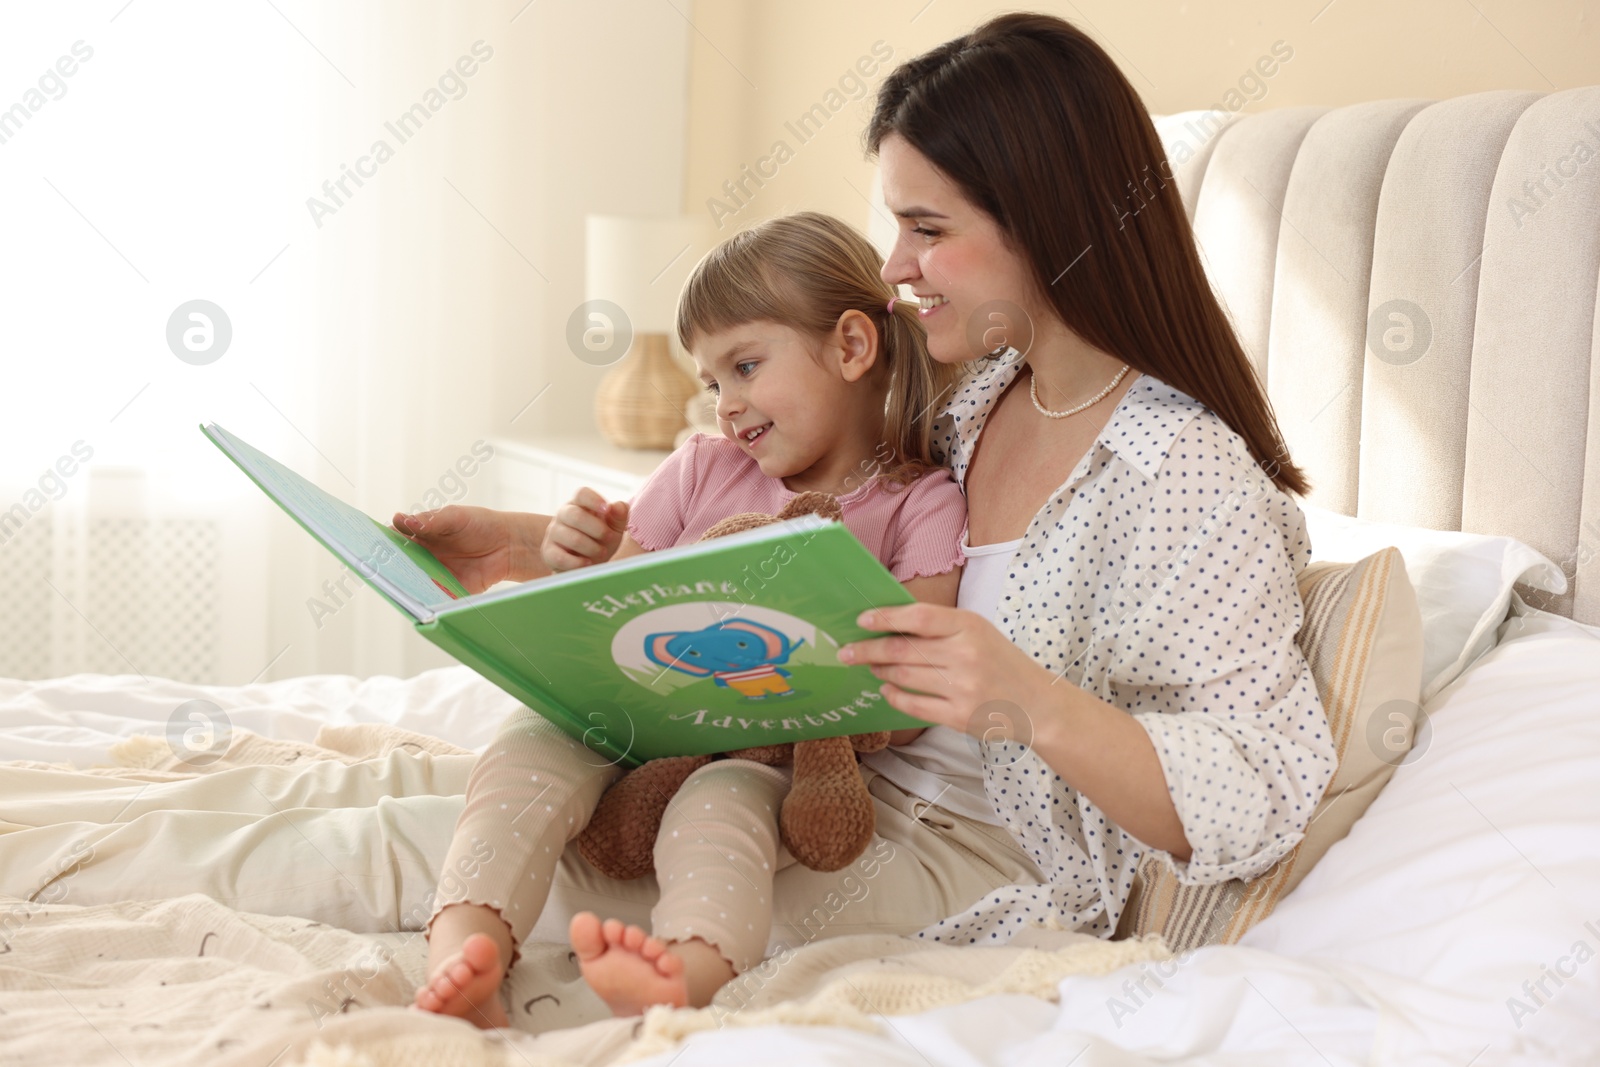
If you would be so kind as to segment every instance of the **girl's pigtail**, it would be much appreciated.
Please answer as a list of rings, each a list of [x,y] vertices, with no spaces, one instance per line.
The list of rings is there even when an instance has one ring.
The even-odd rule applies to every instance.
[[[961,376],[961,367],[938,363],[928,351],[926,333],[917,312],[917,303],[897,296],[886,303],[882,343],[892,375],[886,403],[885,432],[886,442],[902,442],[905,451],[885,461],[883,475],[886,484],[907,485],[944,458],[934,438],[934,424],[950,399]]]

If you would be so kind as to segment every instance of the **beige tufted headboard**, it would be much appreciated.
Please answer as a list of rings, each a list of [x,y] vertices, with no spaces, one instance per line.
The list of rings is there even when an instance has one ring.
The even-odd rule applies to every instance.
[[[1496,91],[1442,101],[1382,100],[1338,109],[1290,108],[1245,117],[1195,111],[1156,119],[1209,272],[1264,382],[1292,454],[1315,483],[1307,502],[1346,514],[1415,526],[1513,536],[1562,564],[1570,585],[1561,597],[1522,588],[1528,602],[1586,622],[1600,621],[1600,86],[1555,93]]]
[[[1519,586],[1528,603],[1586,622],[1600,623],[1600,102],[1600,86],[1553,93],[1496,91],[1442,101],[1392,100],[1335,108],[1287,108],[1243,116],[1220,111],[1177,113],[1155,119],[1210,276],[1265,384],[1291,454],[1314,482],[1308,503],[1345,514],[1413,526],[1513,536],[1562,564],[1569,590],[1559,597]],[[881,249],[894,238],[875,183],[870,230]]]

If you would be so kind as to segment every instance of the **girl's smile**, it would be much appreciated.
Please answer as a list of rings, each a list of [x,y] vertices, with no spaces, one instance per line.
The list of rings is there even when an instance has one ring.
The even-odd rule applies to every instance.
[[[769,422],[738,432],[737,439],[741,440],[753,455],[758,445],[766,443],[768,435],[772,428],[772,423]]]

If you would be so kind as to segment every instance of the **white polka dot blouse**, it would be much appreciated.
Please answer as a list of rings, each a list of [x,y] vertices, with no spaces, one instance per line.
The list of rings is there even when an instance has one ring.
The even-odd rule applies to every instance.
[[[1295,578],[1311,556],[1301,507],[1266,476],[1239,436],[1203,404],[1149,375],[1139,376],[1076,469],[1034,517],[1007,572],[993,620],[1000,630],[1050,672],[1133,715],[1150,736],[1193,853],[1185,864],[1159,854],[1185,884],[1210,883],[1260,875],[1298,842],[1335,769],[1336,752],[1309,666],[1295,641],[1304,613]],[[985,792],[1009,830],[1035,860],[1044,884],[1007,886],[917,936],[957,944],[998,944],[1029,924],[1054,923],[1107,938],[1114,932],[1146,846],[1125,833],[1022,744],[1003,741],[984,745]],[[1024,362],[1013,348],[961,384],[936,425],[935,440],[961,485],[988,412]]]

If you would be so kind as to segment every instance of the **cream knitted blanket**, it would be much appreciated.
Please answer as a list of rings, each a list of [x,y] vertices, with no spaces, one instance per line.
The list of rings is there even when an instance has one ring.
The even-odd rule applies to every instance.
[[[304,1067],[421,1067],[441,1064],[504,1067],[596,1067],[625,1064],[665,1052],[697,1033],[723,1028],[777,1025],[843,1027],[876,1033],[890,1025],[888,1019],[991,996],[1015,994],[1057,1001],[1059,981],[1073,975],[1106,973],[1130,964],[1172,958],[1160,940],[1109,942],[1083,934],[1035,929],[1018,939],[1026,944],[992,948],[935,946],[887,935],[855,935],[817,942],[767,962],[735,980],[705,1010],[653,1008],[642,1020],[611,1019],[534,1036],[514,1032],[483,1034],[458,1025],[451,1034],[413,1019],[399,1022],[389,1012],[372,1012],[333,1021],[292,1061]]]
[[[775,1024],[832,1026],[877,1032],[888,1018],[997,994],[1018,994],[1054,1000],[1060,979],[1171,957],[1160,942],[1108,942],[1072,932],[1032,929],[1004,948],[955,948],[884,935],[861,935],[819,940],[735,979],[704,1011],[655,1009],[642,1019],[612,1019],[583,983],[565,945],[528,943],[507,987],[518,1025],[544,1031],[485,1031],[407,1008],[424,975],[427,943],[419,933],[361,934],[310,921],[241,912],[197,893],[165,900],[74,906],[71,895],[36,894],[31,900],[0,898],[0,1015],[7,1062],[21,1065],[162,1063],[250,1067],[492,1064],[581,1067],[626,1063],[667,1050],[702,1030]],[[224,756],[201,772],[334,759],[353,763],[404,748],[422,759],[457,758],[464,751],[390,726],[327,727],[313,744],[274,741],[241,731]],[[165,742],[132,738],[114,753],[122,765],[98,773],[153,783],[194,773],[173,766]]]

